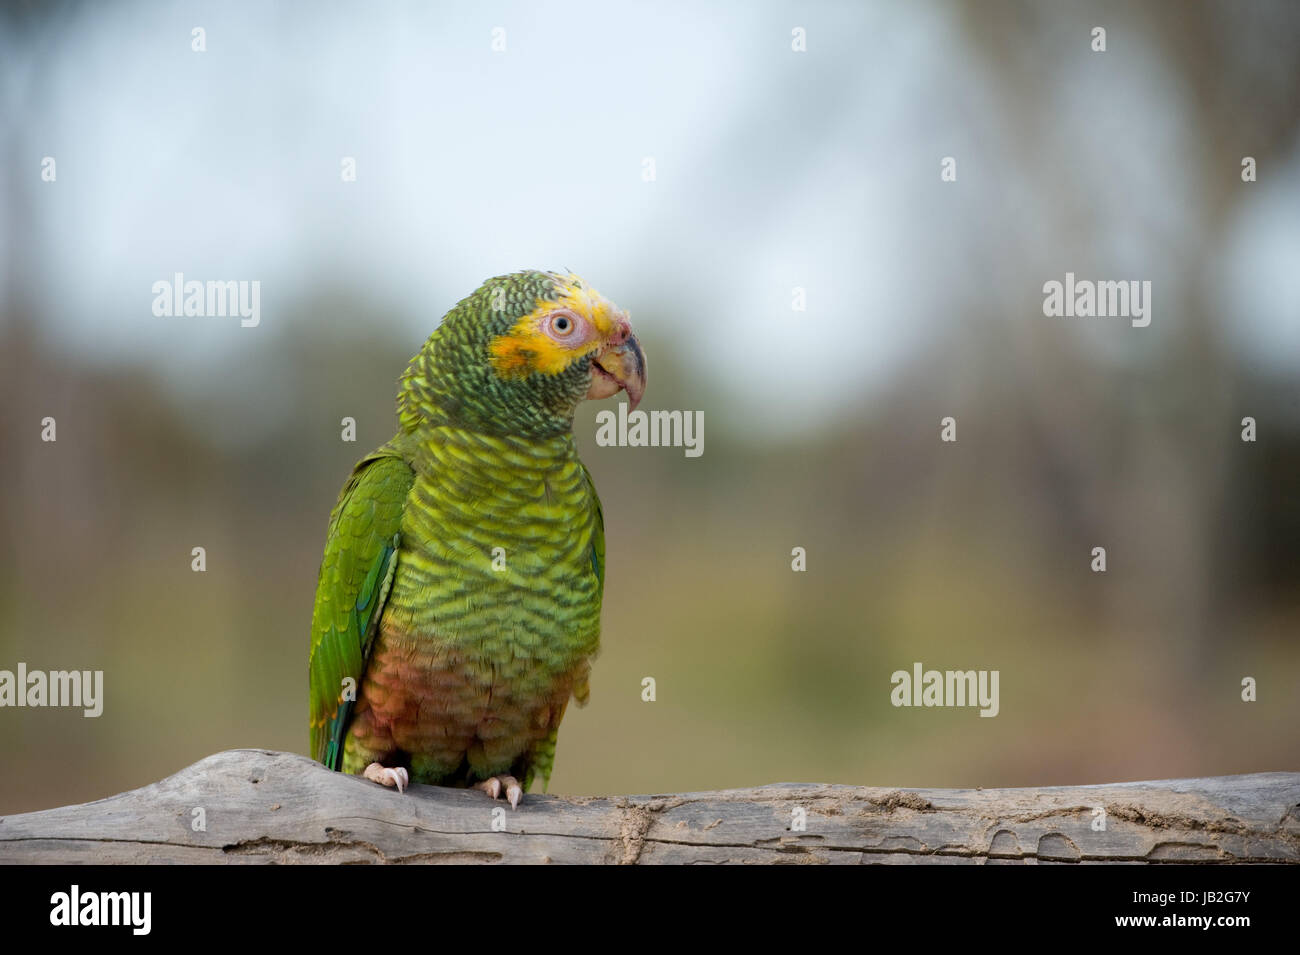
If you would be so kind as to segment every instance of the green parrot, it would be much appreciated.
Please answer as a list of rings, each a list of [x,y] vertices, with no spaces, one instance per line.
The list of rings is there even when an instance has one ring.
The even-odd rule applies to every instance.
[[[579,402],[625,392],[634,409],[645,389],[647,361],[626,315],[574,274],[528,271],[490,279],[449,311],[401,377],[397,402],[400,429],[392,440],[358,461],[331,514],[313,611],[309,662],[311,755],[326,766],[404,791],[409,782],[480,788],[496,799],[504,792],[513,809],[535,779],[546,785],[553,766],[558,728],[570,698],[586,703],[590,662],[598,647],[605,550],[602,510],[590,475],[577,456],[571,424]]]

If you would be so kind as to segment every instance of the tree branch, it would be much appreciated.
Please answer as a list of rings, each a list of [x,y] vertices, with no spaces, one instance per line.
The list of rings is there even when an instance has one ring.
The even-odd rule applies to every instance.
[[[303,756],[259,750],[234,750],[213,755],[156,784],[92,803],[0,818],[0,860],[12,863],[404,863],[429,862],[538,863],[980,863],[1271,862],[1300,863],[1300,773],[1272,773],[1092,786],[989,790],[896,790],[817,784],[780,784],[740,790],[648,796],[567,797],[527,794],[517,812],[477,791],[414,786],[404,794],[326,769]],[[797,829],[801,811],[807,828]]]

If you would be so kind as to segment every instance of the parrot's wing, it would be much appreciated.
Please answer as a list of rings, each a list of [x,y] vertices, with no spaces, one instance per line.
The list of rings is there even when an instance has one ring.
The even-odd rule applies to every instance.
[[[341,769],[344,736],[359,689],[373,637],[393,578],[400,541],[399,534],[405,501],[413,482],[413,472],[403,459],[383,449],[358,462],[332,513],[320,572],[312,621],[310,663],[310,717],[311,755],[333,770]]]
[[[605,561],[605,540],[603,516],[603,512],[599,497],[589,471],[585,465],[581,465],[591,492],[595,515],[595,523],[592,539],[592,565],[603,591]]]

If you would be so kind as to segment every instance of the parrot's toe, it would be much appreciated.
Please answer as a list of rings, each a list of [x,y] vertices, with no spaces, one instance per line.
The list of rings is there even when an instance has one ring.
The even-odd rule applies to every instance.
[[[403,792],[409,783],[409,775],[407,770],[402,767],[391,768],[385,767],[375,762],[368,765],[362,774],[365,778],[390,788],[394,786],[398,789],[399,793]]]
[[[494,800],[499,799],[504,790],[512,809],[516,809],[523,795],[522,787],[514,777],[507,775],[503,775],[489,778],[479,783],[475,784],[475,788],[481,789],[490,795]]]

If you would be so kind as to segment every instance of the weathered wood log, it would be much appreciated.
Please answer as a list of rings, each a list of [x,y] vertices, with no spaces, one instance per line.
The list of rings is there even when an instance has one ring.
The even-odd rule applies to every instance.
[[[158,783],[96,802],[0,818],[0,861],[11,863],[817,863],[1300,863],[1300,773],[1274,773],[1091,786],[987,790],[882,789],[832,785],[776,784],[751,789],[661,795],[566,798],[528,793],[517,812],[477,791],[414,786],[404,794],[326,769],[303,756],[259,750],[237,750],[215,754]]]

